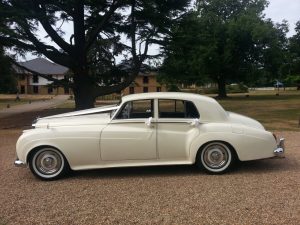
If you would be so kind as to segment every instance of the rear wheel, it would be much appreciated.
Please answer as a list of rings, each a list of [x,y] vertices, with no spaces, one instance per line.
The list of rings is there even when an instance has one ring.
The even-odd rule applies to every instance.
[[[68,166],[68,164],[61,152],[54,148],[50,147],[45,147],[39,149],[32,154],[29,161],[29,165],[30,169],[34,175],[41,179],[46,180],[52,180],[57,179],[64,175],[66,173]]]
[[[204,168],[205,171],[209,173],[215,174],[219,174],[227,172],[231,167],[234,161],[234,156],[233,152],[229,146],[223,142],[215,141],[216,142],[211,142],[205,145],[201,148],[199,153],[201,153],[197,155],[197,162],[198,166]]]

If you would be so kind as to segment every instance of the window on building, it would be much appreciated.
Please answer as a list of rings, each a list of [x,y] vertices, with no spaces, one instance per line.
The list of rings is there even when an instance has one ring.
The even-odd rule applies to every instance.
[[[37,75],[33,75],[33,83],[38,83],[39,81],[39,77]]]
[[[156,90],[157,92],[161,92],[161,87],[157,87]]]
[[[26,75],[23,74],[19,75],[19,80],[25,80],[25,76]]]
[[[130,94],[134,94],[135,92],[134,87],[129,87],[129,92]]]
[[[38,86],[33,86],[33,92],[34,94],[38,94],[39,93],[39,89]]]
[[[189,101],[177,100],[171,100],[165,99],[167,100],[159,100],[159,117],[162,118],[199,118],[199,114],[198,111],[193,103]]]
[[[25,94],[25,87],[26,86],[22,85],[20,87],[20,92],[21,94]]]
[[[143,87],[143,92],[146,93],[148,92],[148,87]]]
[[[144,84],[148,84],[149,83],[149,79],[148,76],[144,76],[143,78],[143,82]]]
[[[135,101],[131,101],[126,103],[125,104],[120,112],[117,116],[116,118],[119,119],[127,119],[144,118],[148,118],[152,116],[153,118],[153,100],[139,100]]]
[[[48,87],[48,94],[54,93],[53,92],[53,88],[52,87]]]

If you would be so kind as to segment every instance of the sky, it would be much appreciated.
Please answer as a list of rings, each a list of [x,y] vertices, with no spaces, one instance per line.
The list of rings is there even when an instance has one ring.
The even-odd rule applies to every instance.
[[[295,30],[294,30],[296,22],[300,20],[300,0],[269,0],[269,5],[267,9],[266,7],[265,13],[267,18],[271,18],[274,22],[282,22],[283,18],[287,20],[290,26],[290,30],[288,34],[289,37],[295,34]]]
[[[270,18],[275,22],[281,23],[284,19],[288,21],[289,25],[289,31],[287,35],[289,37],[295,34],[295,30],[294,30],[296,22],[300,20],[300,0],[269,0],[269,6],[265,9],[264,13],[266,18]],[[66,40],[68,41],[73,29],[71,25],[69,24],[64,24],[62,28],[66,31]],[[149,53],[152,54],[156,54],[158,51],[158,47],[149,47]],[[30,54],[27,54],[25,58],[26,59],[21,59],[21,61],[36,58],[37,57]],[[43,38],[47,35],[46,34],[45,31],[41,30],[40,31],[39,35],[41,39],[48,40]],[[55,44],[52,42],[48,43],[51,44]],[[117,61],[119,61],[118,58]]]

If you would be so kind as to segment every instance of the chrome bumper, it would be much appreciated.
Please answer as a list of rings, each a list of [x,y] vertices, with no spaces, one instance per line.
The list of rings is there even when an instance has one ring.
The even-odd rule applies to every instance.
[[[277,147],[274,151],[274,153],[275,157],[284,158],[285,156],[285,143],[284,145],[285,140],[284,138],[280,138],[279,143],[278,141]]]
[[[23,163],[25,162],[18,160],[20,159],[16,159],[14,163],[15,166],[18,167],[26,167],[26,163]]]

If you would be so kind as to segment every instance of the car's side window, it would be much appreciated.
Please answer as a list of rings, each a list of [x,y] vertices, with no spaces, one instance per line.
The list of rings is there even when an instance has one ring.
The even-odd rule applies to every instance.
[[[159,118],[199,118],[199,114],[198,111],[193,103],[189,101],[180,100],[166,99],[160,99],[159,101],[158,99],[159,109]]]
[[[116,119],[129,119],[142,118],[146,118],[153,117],[153,100],[138,100],[136,101],[132,101],[125,103],[121,110],[116,117]]]

